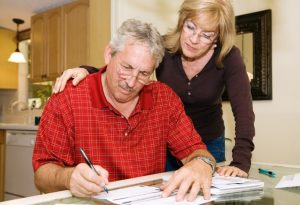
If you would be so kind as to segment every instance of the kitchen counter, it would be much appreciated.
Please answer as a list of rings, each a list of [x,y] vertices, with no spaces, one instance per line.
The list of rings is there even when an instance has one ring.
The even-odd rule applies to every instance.
[[[38,130],[38,126],[30,124],[14,123],[0,123],[0,129],[5,130]]]

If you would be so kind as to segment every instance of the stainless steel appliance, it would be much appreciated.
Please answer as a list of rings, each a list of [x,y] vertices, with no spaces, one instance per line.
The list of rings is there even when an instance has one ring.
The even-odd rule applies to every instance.
[[[33,148],[35,143],[36,135],[36,131],[7,130],[6,133],[6,143],[5,166],[5,194],[4,199],[7,200],[15,199],[40,194],[37,190],[34,185],[34,181],[32,163],[32,156]]]

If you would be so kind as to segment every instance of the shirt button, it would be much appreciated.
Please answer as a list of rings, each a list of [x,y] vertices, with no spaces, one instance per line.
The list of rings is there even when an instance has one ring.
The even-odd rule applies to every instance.
[[[128,133],[126,131],[124,135],[127,136],[128,136]]]
[[[191,84],[191,82],[188,82],[189,87]]]
[[[194,76],[197,78],[198,76],[198,74]]]
[[[190,96],[191,94],[191,92],[186,93]]]

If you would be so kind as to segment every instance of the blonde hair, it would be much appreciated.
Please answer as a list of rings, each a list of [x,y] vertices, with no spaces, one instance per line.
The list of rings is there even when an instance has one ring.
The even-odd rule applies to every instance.
[[[216,62],[218,67],[224,67],[222,62],[224,58],[229,52],[233,46],[235,42],[235,37],[236,33],[235,28],[235,17],[232,5],[231,6],[230,0],[185,0],[182,4],[179,11],[179,16],[178,20],[177,25],[174,29],[170,31],[165,35],[163,36],[164,40],[165,47],[169,52],[174,53],[181,51],[180,37],[184,22],[188,19],[195,19],[200,14],[202,14],[210,16],[214,25],[216,25],[219,33],[218,37],[218,41],[220,45],[221,50]]]

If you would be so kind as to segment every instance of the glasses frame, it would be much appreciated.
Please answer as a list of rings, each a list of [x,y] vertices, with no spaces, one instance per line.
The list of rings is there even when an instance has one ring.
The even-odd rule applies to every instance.
[[[148,75],[147,76],[142,73],[146,71],[139,71],[137,75],[133,75],[134,70],[138,70],[132,67],[128,64],[128,67],[125,66],[123,61],[119,58],[118,57],[119,63],[118,70],[117,70],[119,75],[125,77],[123,78],[129,79],[133,77],[140,83],[144,85],[148,85],[152,81],[151,77],[153,76],[153,71]],[[144,76],[146,77],[143,77]]]
[[[189,38],[194,37],[196,34],[197,36],[197,43],[201,42],[207,45],[213,43],[214,39],[218,34],[217,32],[211,31],[204,32],[199,30],[199,28],[197,28],[197,26],[192,20],[188,19],[184,22],[182,30],[187,34]],[[212,36],[205,34],[208,33],[213,33],[213,35]],[[191,24],[193,25],[189,25],[189,23]],[[195,28],[192,28],[193,27]]]

